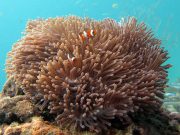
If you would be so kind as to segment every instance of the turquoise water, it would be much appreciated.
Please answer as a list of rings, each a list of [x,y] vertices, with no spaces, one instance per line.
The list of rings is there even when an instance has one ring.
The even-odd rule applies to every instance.
[[[53,17],[60,16],[75,15],[83,17],[87,16],[99,20],[105,18],[112,18],[118,21],[123,17],[131,16],[135,16],[139,21],[144,21],[154,32],[156,37],[160,38],[166,50],[168,50],[171,58],[167,61],[174,66],[169,70],[169,83],[174,84],[180,76],[180,61],[179,63],[180,55],[180,14],[179,16],[180,10],[180,0],[0,0],[0,57],[0,89],[1,89],[6,79],[5,68],[5,61],[7,53],[12,48],[12,44],[16,42],[21,37],[27,21],[32,19]]]

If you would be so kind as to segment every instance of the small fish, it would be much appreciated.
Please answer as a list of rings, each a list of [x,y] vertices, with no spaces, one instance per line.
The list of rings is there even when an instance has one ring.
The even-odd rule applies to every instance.
[[[172,85],[171,87],[175,88],[176,89],[180,89],[180,85]]]
[[[70,55],[72,54],[67,54],[68,61],[74,66],[77,67],[81,67],[81,62],[80,58]]]
[[[170,87],[172,87],[176,89],[180,89],[180,83],[172,83],[171,82]]]
[[[75,59],[75,57],[73,55],[71,58],[70,54],[67,54],[67,58],[71,61],[74,61]]]
[[[176,94],[174,93],[165,93],[165,96],[169,97],[176,96]]]
[[[79,38],[82,39],[80,40],[84,42],[86,40],[95,36],[96,35],[96,31],[91,29],[89,29],[84,31],[80,33],[79,34]]]
[[[116,3],[113,3],[112,6],[112,8],[116,9],[117,8],[120,6]]]

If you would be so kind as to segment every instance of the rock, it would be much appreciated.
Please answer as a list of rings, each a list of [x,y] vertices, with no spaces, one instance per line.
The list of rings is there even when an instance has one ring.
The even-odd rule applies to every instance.
[[[13,77],[14,76],[8,78],[8,79],[4,85],[4,86],[2,90],[2,96],[6,96],[13,97],[19,95],[24,95],[23,91],[15,82]]]
[[[53,125],[55,124],[52,119],[50,115],[43,114],[36,106],[24,95],[17,95],[21,93],[14,94],[14,96],[11,96],[7,93],[12,92],[11,89],[4,89],[4,90],[2,94],[0,92],[0,135],[95,135],[95,133],[90,132],[86,131],[80,132],[73,130],[74,129],[70,130],[61,129],[60,130],[59,125]],[[127,127],[123,129],[111,129],[108,133],[108,135],[161,135],[165,133],[167,133],[167,135],[178,135],[180,128],[179,124],[180,122],[180,117],[178,113],[172,113],[169,115],[166,113],[162,112],[146,114],[142,115],[142,113],[137,114],[137,116],[132,116],[133,123]],[[172,110],[173,106],[170,106],[172,112]],[[41,116],[39,117],[33,117],[35,116]]]
[[[28,101],[24,95],[18,95],[20,96],[11,97],[13,98],[9,97],[2,97],[1,95],[0,102],[0,124],[5,123],[10,123],[14,121],[22,122],[26,120],[32,116],[38,113],[37,112],[37,111],[33,104],[29,101]]]
[[[21,124],[15,123],[12,124],[8,126],[9,125],[5,125],[1,126],[0,133],[0,134],[5,135],[69,135],[66,132],[61,130],[55,126],[54,126],[49,123],[44,121],[39,117],[34,117],[36,118],[33,118],[31,122]]]
[[[9,125],[4,125],[0,127],[0,134],[5,135],[97,135],[94,133],[85,131],[83,132],[78,132],[72,129],[71,130],[61,129],[58,127],[49,122],[45,121],[40,117],[33,117],[31,121],[22,124],[14,123],[13,123]],[[113,131],[109,134],[112,135],[133,135],[134,133],[138,133],[142,131],[138,131],[138,130],[135,125],[132,124],[127,128],[124,130],[111,130]]]
[[[177,111],[174,106],[169,104],[169,105],[166,106],[167,110],[169,110],[171,112],[177,112]]]
[[[59,125],[54,125],[54,119],[53,115],[51,116],[45,112],[41,112],[34,103],[33,103],[24,95],[23,90],[18,87],[13,81],[13,78],[9,78],[3,89],[2,93],[0,93],[0,135],[94,135],[96,134],[91,132],[85,131],[76,131],[73,129],[69,130],[61,129],[60,130]],[[147,113],[138,112],[140,113],[132,113],[137,115],[131,115],[132,123],[125,128],[121,129],[115,127],[110,130],[108,130],[107,135],[161,135],[165,133],[168,135],[179,135],[180,129],[179,122],[180,124],[180,117],[178,112],[169,114],[165,111],[153,112],[144,111]],[[170,108],[171,112],[175,112],[175,108],[174,108],[169,101],[166,105]],[[39,117],[33,117],[37,115]]]
[[[80,132],[73,130],[68,130],[70,131],[60,129],[58,125],[53,125],[56,124],[52,121],[48,119],[52,118],[48,115],[43,115],[39,111],[35,106],[35,105],[28,100],[25,95],[18,95],[13,97],[5,96],[2,94],[0,94],[0,129],[0,135],[95,135],[95,133],[90,132],[86,131]],[[153,112],[145,114],[141,112],[136,115],[137,116],[132,116],[132,124],[123,129],[111,129],[108,133],[108,135],[155,135],[153,134],[161,135],[167,132],[168,132],[167,135],[178,135],[179,131],[180,131],[179,127],[180,117],[178,113],[169,115],[169,114],[159,111],[161,112]],[[35,117],[33,116],[38,116],[37,115],[41,117]]]

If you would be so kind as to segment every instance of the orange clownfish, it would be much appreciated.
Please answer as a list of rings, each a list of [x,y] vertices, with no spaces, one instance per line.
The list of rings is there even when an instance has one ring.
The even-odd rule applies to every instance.
[[[95,36],[96,35],[96,31],[94,30],[89,29],[84,31],[80,33],[79,34],[79,38],[83,41],[84,41]]]

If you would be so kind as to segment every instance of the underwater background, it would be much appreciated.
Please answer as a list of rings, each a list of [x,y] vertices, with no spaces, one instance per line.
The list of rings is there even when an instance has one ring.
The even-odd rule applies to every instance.
[[[99,20],[106,18],[112,18],[119,22],[122,17],[126,18],[129,16],[133,16],[137,18],[139,22],[143,21],[150,28],[151,28],[156,37],[162,40],[162,45],[169,53],[170,59],[166,62],[173,65],[173,67],[169,69],[169,84],[171,88],[180,90],[180,61],[179,63],[180,56],[180,28],[179,26],[180,22],[180,18],[179,14],[180,10],[180,0],[116,0],[30,0],[32,1],[24,0],[15,0],[17,1],[9,0],[0,0],[0,61],[0,90],[1,90],[6,80],[5,67],[5,62],[7,54],[11,49],[13,44],[21,37],[28,19],[29,20],[40,18],[47,18],[51,17],[62,16],[75,15],[83,17],[88,17]],[[169,95],[167,92],[167,96],[173,96],[170,90]]]

